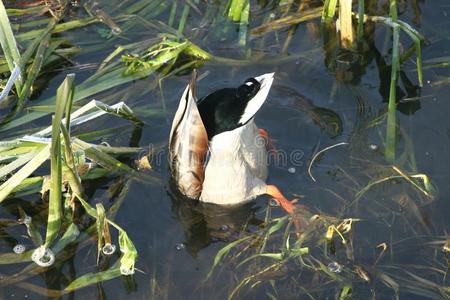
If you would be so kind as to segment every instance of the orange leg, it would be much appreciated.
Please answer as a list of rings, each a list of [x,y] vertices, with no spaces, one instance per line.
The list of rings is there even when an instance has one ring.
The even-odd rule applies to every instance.
[[[302,227],[299,217],[298,219],[298,215],[294,215],[296,209],[294,205],[297,201],[296,199],[291,201],[287,200],[280,191],[275,185],[267,185],[267,194],[273,197],[288,214],[293,215],[293,223],[295,227],[297,237],[299,238],[302,231]]]
[[[280,205],[288,214],[292,214],[295,212],[295,208],[294,203],[295,205],[296,200],[291,201],[287,200],[278,188],[274,185],[267,185],[267,194],[269,195],[277,201]]]
[[[276,146],[275,148],[273,141],[275,141],[271,138],[270,137],[268,133],[265,129],[259,128],[258,128],[260,136],[262,136],[267,142],[267,146],[268,150],[276,152],[277,151]]]

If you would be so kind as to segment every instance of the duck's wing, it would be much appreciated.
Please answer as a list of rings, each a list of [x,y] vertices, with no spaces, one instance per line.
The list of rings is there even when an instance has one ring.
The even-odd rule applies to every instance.
[[[205,166],[204,165],[205,159],[208,149],[208,140],[206,130],[203,123],[197,106],[195,92],[196,76],[195,71],[192,79],[186,88],[181,98],[180,103],[173,121],[169,141],[169,151],[170,167],[174,181],[182,193],[191,198],[198,199],[200,196],[204,179]]]

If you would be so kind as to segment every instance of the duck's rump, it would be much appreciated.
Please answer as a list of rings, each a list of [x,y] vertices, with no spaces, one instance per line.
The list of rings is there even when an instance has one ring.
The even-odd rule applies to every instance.
[[[169,141],[169,156],[171,173],[174,181],[181,193],[190,198],[199,199],[202,189],[202,185],[204,178],[204,159],[208,150],[208,143],[207,134],[201,119],[196,103],[193,89],[195,80],[195,75],[192,81],[186,88],[181,99],[179,106],[173,121]]]

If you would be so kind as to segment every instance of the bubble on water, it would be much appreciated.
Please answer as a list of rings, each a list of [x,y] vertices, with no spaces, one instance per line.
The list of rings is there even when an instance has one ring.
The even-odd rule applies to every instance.
[[[333,263],[328,264],[327,269],[328,267],[328,270],[334,273],[339,273],[341,272],[343,268],[340,264],[336,262],[331,262]]]
[[[183,243],[178,243],[175,245],[175,249],[179,251],[186,249],[185,248],[185,244]]]
[[[118,27],[116,27],[112,29],[111,32],[112,35],[118,35],[123,31]]]
[[[369,147],[370,150],[374,151],[378,150],[378,145],[376,144],[370,144]]]
[[[106,243],[102,248],[102,252],[104,255],[109,256],[113,254],[116,250],[116,246],[112,244],[108,243]]]
[[[288,167],[288,172],[292,174],[294,174],[296,172],[296,168],[294,167],[290,167],[289,169]]]
[[[26,248],[23,244],[18,244],[14,246],[13,251],[14,253],[19,254],[23,254],[21,253],[25,252]]]
[[[230,226],[226,224],[222,224],[224,225],[221,225],[220,230],[223,231],[228,231],[230,228]]]
[[[46,267],[50,266],[54,263],[55,259],[55,256],[51,250],[44,247],[45,246],[40,246],[39,248],[35,249],[31,257],[32,260],[38,265],[42,267]]]
[[[279,202],[275,199],[270,199],[269,201],[269,205],[272,207],[276,207],[280,206]]]
[[[135,271],[134,267],[129,268],[129,267],[124,266],[120,266],[120,271],[122,275],[127,276],[132,275],[136,272]]]
[[[320,215],[316,214],[314,215],[310,218],[310,222],[316,221],[316,220],[320,218]]]

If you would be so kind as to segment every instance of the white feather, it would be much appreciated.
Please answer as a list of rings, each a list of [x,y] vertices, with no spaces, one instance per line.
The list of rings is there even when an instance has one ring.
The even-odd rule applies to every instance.
[[[233,205],[245,202],[251,200],[259,195],[266,193],[266,185],[265,181],[268,175],[267,162],[267,151],[263,142],[261,143],[258,129],[253,120],[244,125],[231,131],[224,132],[214,137],[210,143],[210,158],[206,167],[202,193],[200,199],[201,201],[223,205]]]

